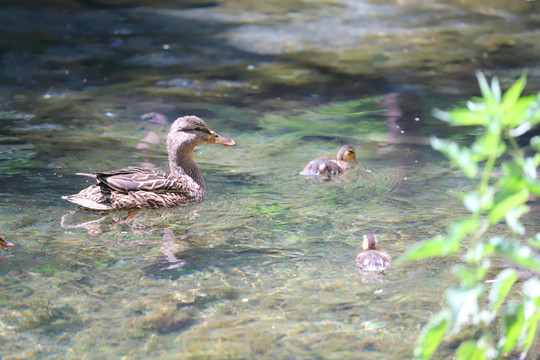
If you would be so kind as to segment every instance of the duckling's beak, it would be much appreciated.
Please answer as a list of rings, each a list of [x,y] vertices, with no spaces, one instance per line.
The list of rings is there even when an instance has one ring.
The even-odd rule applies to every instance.
[[[208,142],[210,143],[214,143],[226,146],[231,146],[235,145],[235,141],[231,139],[224,137],[214,132],[215,131],[210,130],[211,137],[209,141]]]

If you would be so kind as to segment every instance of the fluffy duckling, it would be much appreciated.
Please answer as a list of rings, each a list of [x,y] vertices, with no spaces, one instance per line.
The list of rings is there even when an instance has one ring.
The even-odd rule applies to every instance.
[[[386,251],[377,249],[378,241],[374,233],[368,233],[363,236],[363,251],[357,255],[356,260],[356,267],[364,271],[376,271],[374,272],[382,271],[391,266],[391,257]]]
[[[340,174],[349,169],[349,162],[355,162],[355,149],[349,145],[344,145],[339,151],[336,159],[329,157],[319,157],[309,162],[300,174],[303,175],[316,175],[325,174],[329,176]]]
[[[90,174],[82,173],[76,174],[95,178],[97,183],[82,190],[77,194],[62,197],[86,210],[102,211],[119,210],[131,210],[145,208],[166,208],[173,207],[188,203],[202,201],[205,195],[205,185],[200,171],[193,160],[193,151],[196,146],[207,143],[229,146],[235,145],[234,141],[219,135],[210,129],[203,120],[195,116],[184,116],[176,120],[172,125],[167,138],[167,146],[170,169],[170,173],[166,173],[150,168],[133,167],[117,170]]]

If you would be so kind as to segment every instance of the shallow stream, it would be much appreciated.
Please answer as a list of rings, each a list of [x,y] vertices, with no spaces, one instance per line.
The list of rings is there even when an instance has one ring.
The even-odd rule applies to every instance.
[[[144,358],[409,359],[421,326],[440,310],[445,288],[456,281],[451,271],[457,256],[414,263],[397,263],[382,274],[363,274],[354,268],[355,255],[361,250],[363,233],[374,232],[395,262],[417,242],[445,233],[450,221],[465,215],[458,194],[471,188],[471,183],[428,146],[431,135],[468,141],[472,134],[444,125],[430,115],[434,107],[447,109],[477,93],[474,70],[498,75],[505,87],[529,68],[528,92],[537,91],[540,83],[539,2],[471,1],[283,1],[262,3],[251,0],[208,3],[161,1],[151,2],[99,0],[80,3],[65,0],[43,5],[38,1],[12,1],[2,5],[0,111],[0,234],[16,246],[0,251],[0,359],[63,358],[83,359]],[[142,210],[124,222],[125,213],[101,214],[81,211],[60,196],[77,192],[90,182],[74,173],[110,170],[127,166],[154,166],[168,170],[164,139],[174,118],[189,114],[201,116],[214,131],[236,140],[236,147],[200,146],[194,157],[204,175],[208,195],[204,202],[171,210]],[[358,161],[347,174],[328,181],[298,175],[306,163],[317,156],[334,156],[344,143],[356,147]],[[533,205],[525,224],[530,232],[537,232],[540,210]],[[452,354],[451,344],[442,350],[441,357]]]

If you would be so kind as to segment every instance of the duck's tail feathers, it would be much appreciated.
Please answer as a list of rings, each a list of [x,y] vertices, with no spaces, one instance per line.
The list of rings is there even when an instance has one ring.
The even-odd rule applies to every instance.
[[[62,196],[62,198],[71,202],[86,210],[99,211],[108,211],[113,210],[112,206],[95,202],[77,194],[72,195]]]
[[[89,177],[96,179],[97,178],[96,174],[88,173],[76,173],[76,175],[84,176]]]

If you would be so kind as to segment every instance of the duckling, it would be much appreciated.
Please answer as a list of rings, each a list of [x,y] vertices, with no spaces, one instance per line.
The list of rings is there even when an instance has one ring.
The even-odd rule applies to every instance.
[[[356,260],[356,267],[364,271],[382,271],[391,266],[391,257],[386,251],[377,249],[378,241],[374,233],[368,233],[363,236],[363,251],[357,255]]]
[[[203,120],[195,116],[185,116],[177,119],[172,125],[167,138],[167,146],[170,169],[169,174],[151,168],[133,167],[106,172],[92,173],[77,173],[77,175],[87,176],[96,179],[97,183],[82,190],[77,194],[68,195],[61,198],[72,202],[86,210],[102,211],[121,210],[134,210],[144,208],[169,208],[188,203],[201,201],[205,196],[205,185],[201,173],[193,159],[193,151],[197,145],[208,143],[229,146],[235,145],[234,140],[226,138],[209,129]]]
[[[11,248],[15,245],[14,244],[10,242],[5,240],[3,236],[0,235],[0,248]]]
[[[336,159],[324,156],[325,157],[319,157],[309,162],[300,174],[303,175],[316,175],[325,174],[330,176],[342,173],[350,168],[348,163],[355,162],[355,149],[349,145],[344,145],[339,151]]]

